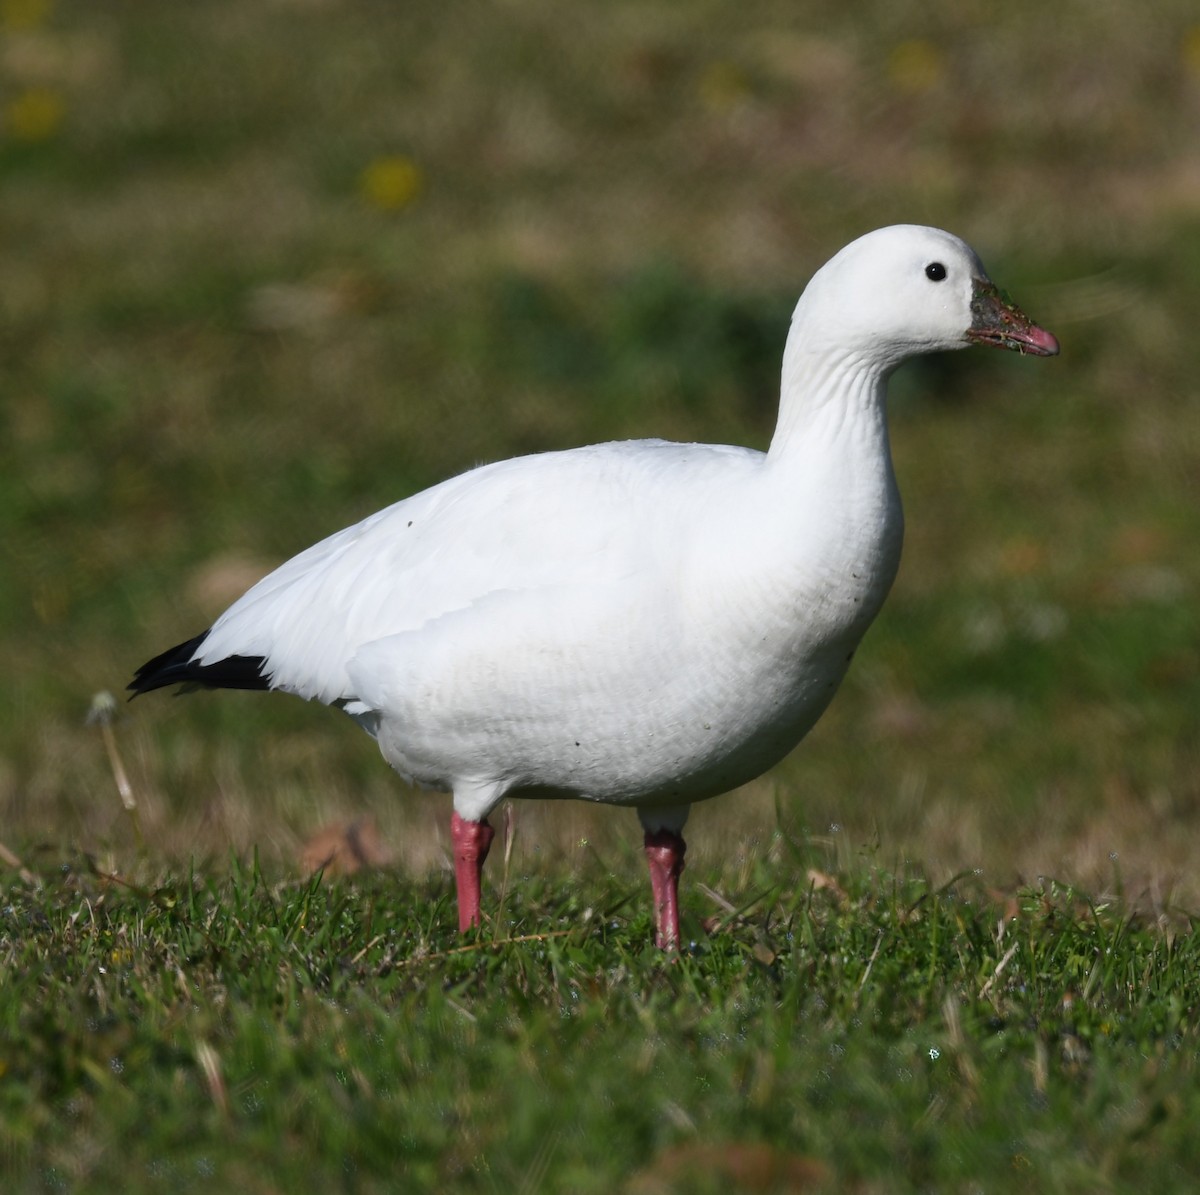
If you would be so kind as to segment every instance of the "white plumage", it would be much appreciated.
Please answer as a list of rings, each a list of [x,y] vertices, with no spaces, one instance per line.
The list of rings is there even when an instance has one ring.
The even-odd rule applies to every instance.
[[[453,791],[461,922],[478,923],[478,876],[490,837],[486,816],[506,796],[568,797],[635,806],[646,829],[661,943],[678,938],[675,884],[683,862],[680,832],[691,803],[720,794],[764,772],[796,745],[825,709],[895,578],[904,524],[889,452],[885,405],[886,377],[908,356],[982,341],[1048,356],[1058,344],[997,294],[968,246],[940,230],[900,225],[860,237],[815,275],[796,308],[785,351],[779,421],[769,452],[653,440],[615,443],[504,461],[476,469],[395,504],[295,557],[251,589],[200,637],[149,662],[130,686],[139,692],[177,681],[276,688],[342,707],[376,737],[387,761],[412,782]]]

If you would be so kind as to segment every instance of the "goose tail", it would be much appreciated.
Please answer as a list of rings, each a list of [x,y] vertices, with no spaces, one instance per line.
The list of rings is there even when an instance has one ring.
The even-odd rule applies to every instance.
[[[235,655],[205,663],[194,658],[210,632],[207,631],[158,655],[138,668],[127,688],[135,696],[175,684],[184,686],[179,692],[185,692],[197,687],[254,690],[267,690],[271,688],[270,678],[265,674],[266,657]]]

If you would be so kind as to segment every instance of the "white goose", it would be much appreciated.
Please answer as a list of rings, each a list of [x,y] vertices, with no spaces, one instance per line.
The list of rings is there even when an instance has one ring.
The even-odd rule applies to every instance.
[[[893,581],[901,553],[903,517],[891,463],[885,407],[887,377],[905,358],[978,342],[1043,356],[1058,353],[1058,342],[998,294],[971,248],[945,231],[897,225],[869,233],[843,249],[813,277],[795,310],[784,354],[779,419],[769,451],[653,440],[612,443],[503,461],[476,469],[397,503],[309,548],[255,585],[205,632],[146,663],[129,686],[136,694],[171,684],[282,690],[342,708],[376,739],[386,760],[408,781],[454,793],[452,824],[460,930],[479,925],[481,870],[494,834],[486,818],[504,797],[574,798],[634,807],[644,829],[659,946],[679,943],[678,882],[686,849],[681,833],[691,804],[731,790],[768,770],[800,741],[826,708]]]

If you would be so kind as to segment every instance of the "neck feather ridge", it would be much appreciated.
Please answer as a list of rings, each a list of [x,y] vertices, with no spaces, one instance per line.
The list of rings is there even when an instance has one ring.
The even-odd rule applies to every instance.
[[[838,440],[847,435],[874,439],[881,434],[886,451],[886,382],[890,369],[878,360],[844,350],[816,352],[793,345],[798,329],[794,328],[785,352],[778,421],[768,454],[774,460],[816,448],[815,440]]]

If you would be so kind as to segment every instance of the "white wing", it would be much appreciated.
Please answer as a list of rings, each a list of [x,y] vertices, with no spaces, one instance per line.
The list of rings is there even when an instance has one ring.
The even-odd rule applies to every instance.
[[[491,594],[575,587],[579,593],[641,575],[644,584],[670,571],[687,528],[694,526],[696,505],[765,459],[760,453],[738,448],[638,440],[508,460],[476,469],[401,501],[324,540],[290,560],[253,587],[217,620],[194,658],[207,665],[231,656],[263,657],[272,686],[328,703],[358,698],[347,667],[365,645],[419,629],[454,612],[480,606]]]

